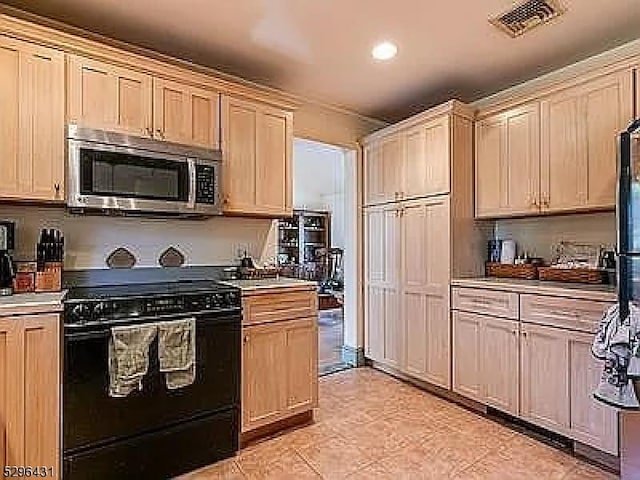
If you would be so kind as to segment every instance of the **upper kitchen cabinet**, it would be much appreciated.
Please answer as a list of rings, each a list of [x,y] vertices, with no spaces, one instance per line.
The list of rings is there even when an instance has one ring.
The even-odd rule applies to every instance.
[[[0,103],[2,110],[0,123],[0,198],[33,201],[62,201],[64,197],[64,120],[64,98],[65,94],[64,75],[64,54],[59,51],[6,37],[0,35]]]
[[[365,196],[367,204],[374,205],[399,200],[401,196],[403,167],[403,138],[397,135],[393,135],[373,142],[365,148],[365,166],[366,176],[365,187],[366,191]]]
[[[630,69],[606,75],[551,95],[541,102],[541,200],[543,212],[556,212],[614,208],[615,204],[617,157],[617,136],[633,120],[633,77]]]
[[[405,146],[404,159],[404,187],[401,191],[402,198],[412,198],[449,193],[449,182],[450,177],[449,164],[449,122],[449,116],[445,116],[422,124],[407,131],[404,137]]]
[[[68,98],[67,115],[68,121],[86,127],[142,137],[149,137],[181,144],[207,148],[219,148],[219,95],[216,91],[199,88],[184,83],[166,80],[133,70],[73,55],[68,55]]]
[[[219,148],[219,94],[212,90],[207,90],[168,80],[153,78],[154,99],[153,104],[153,114],[154,136],[167,141],[206,148]]]
[[[462,118],[473,119],[473,111],[467,106],[455,101],[454,100],[373,134],[366,139],[364,149],[365,205],[372,205],[420,198],[451,193],[452,158],[453,154],[454,135],[453,118],[457,115]]]
[[[613,209],[615,205],[617,150],[617,136],[633,119],[633,76],[630,68],[587,78],[573,80],[570,86],[564,85],[532,95],[530,102],[505,110],[495,107],[489,112],[480,112],[476,124],[476,217],[488,218]]]
[[[475,126],[476,136],[476,217],[493,217],[507,215],[521,215],[539,212],[540,164],[539,102],[529,104],[488,116],[477,121]]]
[[[224,213],[235,215],[253,215],[269,217],[291,216],[292,212],[292,175],[293,115],[291,111],[270,106],[262,103],[239,99],[229,96],[222,96],[222,144],[225,185],[224,190]]]
[[[143,73],[70,54],[67,59],[68,94],[67,105],[68,121],[82,126],[143,137],[153,137],[152,96],[152,77]]]

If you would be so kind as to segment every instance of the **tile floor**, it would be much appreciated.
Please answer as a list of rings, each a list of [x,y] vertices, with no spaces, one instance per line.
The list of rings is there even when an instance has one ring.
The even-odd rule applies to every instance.
[[[342,349],[344,337],[344,321],[342,309],[333,309],[318,312],[319,357],[318,367],[321,375],[344,367],[342,360]]]
[[[552,480],[609,480],[617,477],[464,409],[369,368],[349,370],[323,377],[320,382],[320,408],[316,412],[316,422],[312,425],[297,429],[249,447],[235,457],[184,476],[181,480],[240,479],[441,479]]]

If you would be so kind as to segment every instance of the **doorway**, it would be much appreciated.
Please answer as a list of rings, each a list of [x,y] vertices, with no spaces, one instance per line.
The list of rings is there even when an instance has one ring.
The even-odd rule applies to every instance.
[[[319,374],[323,375],[348,368],[355,363],[351,360],[350,348],[345,340],[345,331],[355,330],[349,326],[357,320],[344,305],[351,299],[346,298],[345,292],[354,291],[351,284],[356,281],[355,274],[345,270],[345,265],[353,265],[350,256],[355,254],[351,245],[357,233],[351,220],[356,218],[355,188],[356,184],[356,169],[349,164],[355,157],[355,152],[336,146],[309,140],[295,138],[293,152],[293,195],[294,217],[278,221],[278,262],[283,274],[314,281],[318,284],[319,311],[318,318]]]

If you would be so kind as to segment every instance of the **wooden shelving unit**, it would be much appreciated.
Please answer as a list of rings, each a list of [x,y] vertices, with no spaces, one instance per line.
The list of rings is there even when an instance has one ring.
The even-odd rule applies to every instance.
[[[328,211],[294,210],[294,217],[280,220],[278,226],[278,242],[279,264],[287,270],[294,276],[315,280],[322,279],[324,265],[317,263],[317,249],[328,249],[331,245],[331,216]]]

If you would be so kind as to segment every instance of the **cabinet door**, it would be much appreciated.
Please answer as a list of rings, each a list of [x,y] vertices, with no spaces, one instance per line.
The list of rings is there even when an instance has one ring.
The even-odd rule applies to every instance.
[[[481,357],[485,354],[482,343],[483,317],[472,313],[453,311],[453,390],[459,394],[477,401],[483,401],[484,391],[483,382],[485,378],[481,369],[483,362]]]
[[[484,388],[483,396],[486,404],[504,412],[517,416],[519,412],[519,384],[520,380],[519,355],[519,322],[491,317],[484,317],[484,321],[482,326],[480,363],[481,375]]]
[[[0,36],[0,101],[3,111],[0,121],[0,197],[22,200],[51,201],[63,201],[64,197],[64,54],[55,50]]]
[[[267,424],[277,420],[282,416],[287,402],[286,394],[287,376],[285,366],[288,359],[287,350],[287,336],[281,322],[247,327],[243,331],[242,432],[247,431]]]
[[[536,102],[488,117],[476,123],[476,216],[481,217],[489,217],[528,214],[533,214],[539,212],[540,169],[539,138],[539,106]]]
[[[366,284],[366,310],[365,314],[366,352],[369,358],[399,367],[401,362],[402,324],[399,309],[399,253],[400,249],[399,224],[399,211],[398,206],[369,207],[365,212]]]
[[[402,198],[414,198],[448,193],[450,189],[450,140],[449,117],[446,116],[412,128],[405,133],[404,170],[404,185],[402,193]]]
[[[257,103],[224,96],[222,100],[223,152],[225,186],[224,203],[225,212],[231,214],[254,214],[268,216],[283,216],[290,215],[292,211],[292,113],[267,107]]]
[[[266,214],[279,215],[290,215],[292,211],[292,130],[292,114],[278,109],[262,106],[257,120],[256,151],[256,200],[258,208]]]
[[[20,388],[18,387],[21,383],[20,372],[18,362],[21,358],[18,354],[19,350],[17,343],[18,337],[19,320],[15,318],[2,318],[0,322],[0,466],[11,465],[23,465],[23,453],[20,447],[22,436],[21,424],[20,420],[22,416],[19,401]]]
[[[400,199],[402,187],[403,152],[403,138],[401,134],[395,134],[375,141],[365,149],[365,194],[366,204],[373,205],[393,201]]]
[[[60,401],[60,363],[59,316],[55,314],[22,317],[21,342],[20,352],[24,352],[21,374],[23,379],[22,395],[24,430],[24,452],[23,465],[48,465],[58,467],[60,447],[59,443]]]
[[[617,410],[604,405],[593,398],[593,393],[599,382],[603,367],[602,362],[598,361],[591,355],[592,335],[587,334],[573,333],[569,339],[570,359],[569,367],[571,384],[571,403],[570,436],[584,443],[605,451],[613,455],[618,455],[618,414]]]
[[[142,137],[151,137],[153,124],[152,119],[152,81],[151,76],[128,69],[69,54],[67,62],[68,90],[68,121],[83,126]]]
[[[317,407],[318,393],[318,331],[316,317],[286,322],[286,340],[287,358],[286,362],[287,374],[287,390],[286,411],[291,415]]]
[[[542,204],[543,210],[553,212],[615,207],[617,151],[617,136],[632,121],[633,109],[632,72],[623,71],[601,77],[576,87],[570,88],[550,96],[541,103],[541,119],[542,131],[541,138]]]
[[[521,404],[523,418],[533,423],[557,432],[566,434],[569,429],[570,388],[569,371],[569,349],[566,331],[549,327],[538,326],[523,324],[521,328],[522,395]]]
[[[154,98],[153,106],[154,118],[154,137],[171,142],[206,148],[219,148],[219,94],[211,90],[206,90],[175,82],[162,79],[153,78]]]
[[[401,311],[404,320],[405,338],[404,348],[405,356],[404,367],[408,373],[445,388],[450,387],[450,360],[449,275],[450,270],[449,251],[449,201],[445,196],[416,202],[408,202],[403,204],[401,212],[401,236],[402,240],[401,253],[401,296],[402,300]]]

